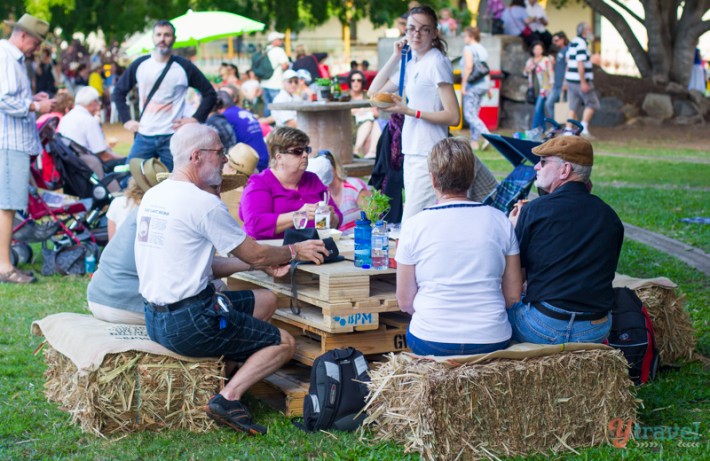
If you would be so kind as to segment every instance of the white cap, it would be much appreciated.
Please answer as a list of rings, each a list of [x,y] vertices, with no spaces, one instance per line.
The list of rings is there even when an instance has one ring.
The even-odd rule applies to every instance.
[[[329,160],[326,157],[322,156],[309,159],[307,171],[315,173],[319,178],[324,185],[328,186],[333,182],[334,176],[333,168]]]
[[[275,41],[273,40],[281,39],[285,38],[285,35],[282,33],[274,31],[274,32],[269,33],[267,37],[267,41],[270,42]]]
[[[298,77],[297,73],[293,70],[291,69],[287,69],[287,70],[283,72],[282,80],[287,80]]]

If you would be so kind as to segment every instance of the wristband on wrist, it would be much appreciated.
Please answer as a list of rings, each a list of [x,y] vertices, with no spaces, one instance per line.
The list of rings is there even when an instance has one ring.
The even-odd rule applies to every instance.
[[[295,248],[293,244],[289,244],[288,246],[291,256],[291,261],[297,260],[296,259],[296,252]]]
[[[34,101],[33,101],[30,106],[33,112],[39,113],[40,109],[40,106],[38,102]]]
[[[421,117],[421,112],[420,110],[416,110],[415,117],[416,119],[420,119]]]

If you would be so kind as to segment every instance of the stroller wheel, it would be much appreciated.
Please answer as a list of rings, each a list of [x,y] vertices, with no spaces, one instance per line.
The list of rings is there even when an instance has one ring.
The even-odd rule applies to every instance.
[[[17,258],[17,262],[13,265],[23,264],[31,262],[33,257],[33,251],[30,245],[26,243],[22,242],[14,242],[11,247],[13,252]]]
[[[17,267],[18,261],[19,261],[19,257],[17,253],[14,248],[11,247],[10,252],[10,258],[12,266]]]

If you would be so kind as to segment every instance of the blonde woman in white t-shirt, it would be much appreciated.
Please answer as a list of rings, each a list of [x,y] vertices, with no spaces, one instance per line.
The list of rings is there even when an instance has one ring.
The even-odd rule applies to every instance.
[[[440,38],[437,28],[438,20],[435,12],[429,6],[418,6],[410,10],[407,22],[405,37],[395,42],[393,53],[371,84],[370,93],[398,91],[400,76],[401,51],[407,45],[411,48],[412,56],[405,68],[404,99],[394,95],[394,105],[382,110],[405,115],[402,133],[402,152],[404,156],[404,181],[406,200],[404,207],[403,222],[427,206],[435,203],[436,196],[431,186],[426,160],[434,144],[448,136],[448,126],[459,124],[460,116],[459,105],[453,87],[453,68],[446,54],[446,42]]]
[[[506,308],[519,301],[522,290],[522,277],[518,243],[513,225],[501,211],[467,199],[467,191],[475,178],[473,153],[467,140],[463,138],[447,138],[436,144],[429,157],[430,180],[438,199],[438,204],[425,209],[402,226],[396,254],[397,268],[396,297],[401,310],[413,315],[407,333],[407,344],[415,354],[442,356],[487,353],[502,349],[509,345],[512,333]]]

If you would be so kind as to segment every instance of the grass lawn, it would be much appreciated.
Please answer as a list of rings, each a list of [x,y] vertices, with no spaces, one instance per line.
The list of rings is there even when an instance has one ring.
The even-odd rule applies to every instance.
[[[84,312],[87,278],[41,277],[38,283],[30,286],[0,285],[0,307],[4,315],[0,327],[0,417],[0,460],[70,459],[75,460],[134,460],[163,459],[199,460],[221,459],[241,460],[417,460],[419,455],[405,453],[395,444],[373,444],[366,435],[333,433],[306,434],[293,427],[288,419],[253,400],[249,402],[258,422],[268,425],[269,435],[259,438],[250,438],[226,429],[217,429],[207,434],[196,434],[180,431],[163,434],[148,432],[106,439],[83,433],[70,422],[70,416],[44,400],[43,389],[45,367],[42,355],[32,355],[42,339],[30,336],[30,322],[52,313],[68,311]],[[579,450],[579,454],[539,455],[528,459],[615,460],[709,460],[710,391],[708,370],[697,362],[664,371],[655,382],[639,388],[638,395],[645,403],[639,414],[641,428],[653,428],[658,437],[630,442],[627,450],[608,446]],[[660,190],[650,187],[659,184],[709,186],[708,165],[694,162],[674,162],[667,159],[630,161],[623,158],[599,156],[595,170],[595,192],[615,207],[623,220],[661,233],[708,250],[708,230],[679,223],[678,218],[688,216],[708,216],[708,209],[703,200],[707,193],[680,189]],[[686,304],[696,330],[699,352],[710,357],[710,282],[707,276],[672,258],[643,245],[626,240],[622,251],[619,272],[638,277],[668,276],[688,298]],[[489,150],[480,155],[493,171],[510,172],[510,165],[498,154]],[[679,436],[660,441],[661,432],[686,427],[698,435],[684,441]],[[634,183],[634,187],[612,187],[613,180]],[[34,269],[37,273],[41,263],[36,261]],[[683,152],[684,156],[700,156]]]

